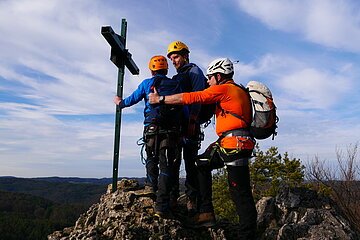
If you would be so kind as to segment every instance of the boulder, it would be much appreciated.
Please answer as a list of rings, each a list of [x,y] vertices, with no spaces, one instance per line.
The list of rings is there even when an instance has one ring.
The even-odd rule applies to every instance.
[[[304,188],[295,188],[283,187],[279,192],[275,198],[269,197],[260,199],[257,203],[259,236],[258,238],[264,240],[287,240],[291,239],[304,240],[332,240],[330,239],[352,240],[359,239],[355,231],[353,231],[348,221],[342,217],[335,203],[328,198],[319,196],[315,191]]]

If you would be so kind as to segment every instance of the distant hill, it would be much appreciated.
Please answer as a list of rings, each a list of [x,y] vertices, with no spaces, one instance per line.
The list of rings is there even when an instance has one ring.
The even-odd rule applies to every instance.
[[[93,178],[80,178],[72,177],[68,178],[56,177],[28,178],[21,178],[11,177],[7,177],[0,177],[0,191],[23,193],[44,198],[57,203],[66,204],[66,203],[73,204],[79,203],[81,204],[90,205],[98,201],[101,195],[105,193],[108,184],[112,183],[112,178],[103,178],[99,179]],[[138,178],[139,182],[144,182],[144,178]]]
[[[90,204],[96,202],[102,194],[106,192],[106,184],[101,185],[99,184],[75,183],[71,183],[66,180],[65,182],[57,181],[53,182],[49,179],[47,180],[19,178],[0,178],[0,190],[10,192],[23,193],[44,198],[53,201],[53,202],[65,204],[66,203],[73,203]]]
[[[79,183],[90,184],[107,185],[112,183],[112,178],[89,178],[71,177],[39,177],[35,178],[31,178],[31,179],[36,180],[51,182],[56,182],[65,183],[63,182],[72,183]]]

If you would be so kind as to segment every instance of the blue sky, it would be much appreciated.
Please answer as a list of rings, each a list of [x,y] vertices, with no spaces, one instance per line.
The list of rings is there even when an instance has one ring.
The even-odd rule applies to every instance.
[[[237,0],[221,1],[207,0],[187,1],[175,0],[161,1],[41,0],[0,0],[0,176],[10,175],[21,177],[56,176],[112,177],[115,106],[112,101],[116,91],[117,69],[109,60],[110,47],[100,33],[101,27],[110,25],[116,32],[120,32],[122,17],[128,21],[127,46],[140,70],[140,76],[132,76],[128,70],[125,74],[124,96],[128,96],[149,73],[147,63],[151,56],[159,54],[165,55],[168,43],[179,39],[190,47],[190,61],[197,63],[204,71],[209,62],[218,57],[226,57],[240,62],[235,65],[235,82],[246,84],[250,80],[262,81],[272,89],[280,118],[278,135],[274,141],[270,140],[258,141],[262,150],[276,145],[281,153],[288,152],[291,157],[300,158],[304,163],[317,157],[330,163],[336,162],[336,149],[344,149],[360,140],[360,96],[358,92],[360,88],[360,5],[359,1],[331,0],[281,0]],[[139,156],[140,149],[135,143],[142,134],[142,118],[143,102],[123,111],[119,176],[144,176],[145,172]],[[213,124],[207,128],[203,149],[216,138]],[[170,66],[170,77],[175,73],[174,68]]]

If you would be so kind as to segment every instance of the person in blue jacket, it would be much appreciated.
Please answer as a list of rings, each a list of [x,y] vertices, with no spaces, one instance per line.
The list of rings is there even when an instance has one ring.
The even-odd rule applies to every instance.
[[[197,199],[199,196],[199,186],[197,176],[197,171],[195,161],[203,139],[203,134],[200,127],[201,123],[202,123],[200,119],[201,104],[192,104],[188,106],[188,116],[184,115],[182,128],[183,132],[183,136],[182,153],[185,165],[186,174],[185,187],[185,193],[187,197],[187,206],[188,214],[192,215],[196,213],[198,209],[197,203]],[[167,56],[172,62],[178,73],[172,77],[180,82],[183,92],[190,92],[201,91],[205,89],[207,80],[201,69],[195,64],[189,62],[189,55],[190,51],[187,45],[180,41],[175,41],[168,44]],[[173,191],[176,192],[176,185]]]
[[[148,100],[148,95],[156,88],[157,92],[161,91],[164,96],[182,92],[180,85],[177,80],[166,77],[168,70],[168,64],[165,56],[153,56],[149,62],[149,67],[152,77],[142,81],[136,90],[129,96],[123,100],[116,95],[113,102],[121,108],[129,107],[143,100],[145,104],[144,113],[144,137],[146,156],[146,166],[147,182],[156,194],[155,215],[164,218],[172,218],[173,216],[170,207],[170,193],[177,178],[179,170],[176,163],[179,159],[181,121],[178,120],[182,118],[183,110],[183,106],[178,105],[174,106],[164,105],[160,100],[160,104],[151,105]]]

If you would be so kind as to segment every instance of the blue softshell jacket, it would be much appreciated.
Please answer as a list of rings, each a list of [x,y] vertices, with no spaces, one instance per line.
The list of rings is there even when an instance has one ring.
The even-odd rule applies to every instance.
[[[137,103],[142,100],[144,100],[145,107],[144,108],[144,124],[145,126],[149,125],[149,122],[151,122],[151,119],[146,119],[149,117],[149,113],[154,110],[154,108],[158,105],[151,105],[149,102],[148,95],[152,92],[153,92],[152,88],[154,85],[155,78],[165,78],[165,81],[170,80],[168,81],[173,81],[175,80],[169,78],[164,75],[158,74],[157,74],[151,78],[146,79],[141,82],[136,90],[129,96],[122,101],[119,106],[121,108],[129,107]],[[180,91],[172,93],[168,91],[164,91],[162,95],[169,95],[180,92]],[[158,91],[161,96],[161,91],[160,93],[158,89]]]

